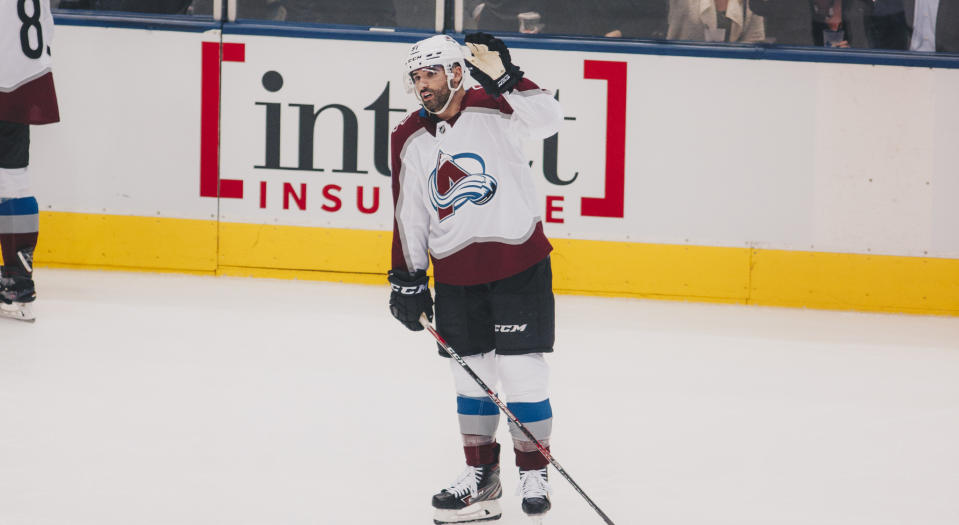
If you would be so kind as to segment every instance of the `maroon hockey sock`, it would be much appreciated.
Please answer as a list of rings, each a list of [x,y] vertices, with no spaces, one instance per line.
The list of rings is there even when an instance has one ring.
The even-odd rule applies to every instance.
[[[3,264],[8,267],[15,268],[24,268],[19,258],[18,252],[22,250],[28,250],[31,255],[37,243],[38,237],[38,232],[30,233],[6,234],[0,234],[0,247],[2,250]],[[29,261],[31,265],[33,261]]]
[[[467,465],[475,467],[494,463],[498,463],[499,459],[500,445],[494,442],[494,443],[476,446],[464,446],[464,450],[466,458]]]
[[[538,470],[546,467],[549,463],[547,459],[537,450],[530,452],[523,452],[515,448],[514,449],[516,460],[516,465],[522,470]],[[545,447],[548,452],[550,447]]]

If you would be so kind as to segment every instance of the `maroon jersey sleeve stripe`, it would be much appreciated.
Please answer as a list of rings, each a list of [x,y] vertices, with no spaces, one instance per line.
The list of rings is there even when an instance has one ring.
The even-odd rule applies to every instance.
[[[466,90],[462,105],[463,110],[469,107],[476,107],[492,109],[496,109],[503,113],[508,115],[513,113],[513,109],[504,97],[493,98],[489,95],[480,87],[476,87]],[[524,77],[520,81],[514,89],[514,91],[523,92],[540,89],[536,83]]]
[[[49,72],[9,92],[0,92],[0,120],[25,124],[46,124],[58,122],[60,119],[52,72]]]
[[[414,132],[423,127],[423,123],[416,112],[409,114],[394,130],[391,135],[391,176],[394,212],[398,202],[400,191],[400,174],[402,167],[401,153],[404,146]],[[391,259],[392,269],[398,269],[411,272],[415,269],[407,267],[397,222],[394,217]]]
[[[505,99],[504,97],[494,98],[489,95],[480,87],[476,87],[466,91],[462,104],[462,109],[473,107],[485,108],[498,110],[503,113],[508,115],[513,113],[513,109]]]
[[[532,90],[536,90],[541,89],[536,83],[525,77],[523,77],[520,81],[515,87],[514,90],[519,92],[523,92]]]

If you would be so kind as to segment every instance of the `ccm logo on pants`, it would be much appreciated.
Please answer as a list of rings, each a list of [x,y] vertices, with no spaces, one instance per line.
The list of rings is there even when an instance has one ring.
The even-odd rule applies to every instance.
[[[517,325],[500,325],[496,324],[498,325],[494,325],[494,332],[507,333],[523,332],[527,329],[527,324]]]

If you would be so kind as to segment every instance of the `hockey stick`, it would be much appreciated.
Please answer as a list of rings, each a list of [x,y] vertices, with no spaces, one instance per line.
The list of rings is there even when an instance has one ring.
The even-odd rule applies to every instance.
[[[615,525],[611,520],[586,494],[551,454],[532,433],[508,408],[452,347],[445,341],[428,320],[425,314],[421,314],[420,323],[434,338],[440,345],[467,373],[486,393],[489,398],[493,401],[506,416],[530,441],[534,443],[538,450],[549,462],[572,486],[602,518],[607,525]]]

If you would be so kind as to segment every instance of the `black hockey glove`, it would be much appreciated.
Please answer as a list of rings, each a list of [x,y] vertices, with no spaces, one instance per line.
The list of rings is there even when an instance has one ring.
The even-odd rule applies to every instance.
[[[431,322],[433,318],[433,300],[428,285],[428,278],[424,270],[419,270],[413,274],[400,270],[391,270],[388,274],[388,279],[391,285],[391,292],[389,304],[391,314],[410,330],[417,331],[424,330],[419,320],[421,314],[425,313]]]
[[[479,32],[466,35],[465,42],[472,55],[466,58],[467,66],[472,77],[477,80],[488,94],[495,98],[506,92],[510,91],[520,82],[524,73],[515,65],[511,62],[510,53],[503,41],[487,33]]]

